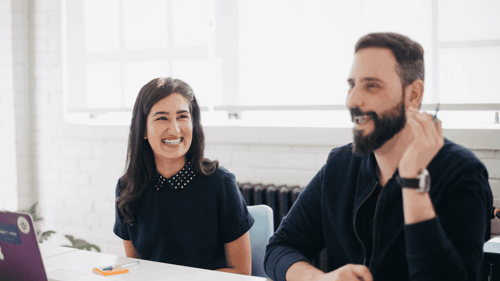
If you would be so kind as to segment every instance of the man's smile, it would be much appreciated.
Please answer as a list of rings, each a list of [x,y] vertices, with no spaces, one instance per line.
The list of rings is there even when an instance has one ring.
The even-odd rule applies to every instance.
[[[370,120],[372,118],[368,115],[362,115],[358,116],[354,116],[353,118],[353,122],[358,125],[360,125],[364,124]]]

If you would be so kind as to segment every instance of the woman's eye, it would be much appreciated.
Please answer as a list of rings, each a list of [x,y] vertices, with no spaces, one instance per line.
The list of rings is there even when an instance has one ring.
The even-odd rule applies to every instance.
[[[165,117],[164,116],[160,117],[157,119],[155,120],[169,120]]]
[[[180,115],[179,118],[188,118],[188,116],[186,115]]]

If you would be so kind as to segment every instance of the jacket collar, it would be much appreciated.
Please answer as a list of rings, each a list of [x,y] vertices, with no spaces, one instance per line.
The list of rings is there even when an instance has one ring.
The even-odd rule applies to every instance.
[[[377,162],[373,152],[362,156],[360,167],[357,176],[358,178],[356,186],[354,212],[365,200],[375,188],[378,182],[379,185],[377,175],[376,177]],[[395,178],[395,175],[399,172],[396,170],[391,178]],[[386,185],[391,183],[390,180]]]

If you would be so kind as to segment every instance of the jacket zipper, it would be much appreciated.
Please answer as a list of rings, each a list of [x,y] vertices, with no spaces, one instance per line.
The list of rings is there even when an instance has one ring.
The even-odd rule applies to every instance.
[[[354,218],[354,224],[353,222],[354,230],[355,234],[358,240],[361,244],[365,253],[365,263],[366,261],[366,248],[362,241],[361,240],[356,230],[356,219],[359,209],[366,201],[372,194],[376,188],[378,182],[376,182],[374,186],[367,197],[366,197],[358,207],[356,210]],[[378,204],[378,200],[377,198],[377,202]]]
[[[383,191],[385,186],[382,186],[379,195],[377,199],[376,206],[374,214],[373,228],[372,231],[372,253],[371,255],[369,269],[371,273],[372,271],[372,267],[374,254],[375,246],[375,232],[376,220],[376,216],[378,208],[378,204],[380,199],[380,197]]]

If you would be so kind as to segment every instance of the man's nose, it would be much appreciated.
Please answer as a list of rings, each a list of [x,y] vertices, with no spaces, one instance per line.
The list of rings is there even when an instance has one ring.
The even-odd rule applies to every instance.
[[[356,86],[355,86],[349,90],[348,93],[346,101],[346,107],[349,109],[355,107],[361,108],[362,107],[364,102],[363,101],[362,91]]]

